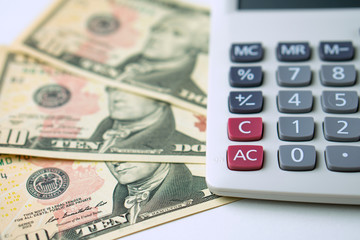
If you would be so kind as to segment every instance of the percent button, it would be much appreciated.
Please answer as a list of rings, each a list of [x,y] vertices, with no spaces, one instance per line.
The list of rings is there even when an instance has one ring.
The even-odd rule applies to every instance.
[[[262,83],[263,76],[262,72],[262,68],[259,66],[255,66],[253,67],[231,67],[230,72],[229,81],[231,86],[234,87],[253,87],[260,86]]]

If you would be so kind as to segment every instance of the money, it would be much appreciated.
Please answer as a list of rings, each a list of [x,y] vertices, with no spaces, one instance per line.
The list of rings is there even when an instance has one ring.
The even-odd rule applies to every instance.
[[[206,115],[207,92],[208,48],[209,26],[209,9],[198,8],[173,1],[149,0],[114,0],[102,1],[80,0],[62,0],[53,5],[37,22],[20,37],[16,44],[29,53],[64,68],[89,78],[93,78],[104,83],[176,105]]]
[[[234,199],[215,196],[207,189],[204,177],[205,170],[204,165],[175,163],[103,162],[41,159],[32,157],[0,154],[0,239],[5,240],[39,239],[39,240],[58,239],[112,239],[127,235],[151,227],[234,201]]]
[[[107,160],[132,161],[205,163],[205,143],[206,117],[171,105],[167,103],[122,91],[122,90],[62,71],[40,62],[21,53],[9,52],[5,57],[2,74],[0,76],[0,152],[4,153],[68,159],[97,160],[102,161]]]

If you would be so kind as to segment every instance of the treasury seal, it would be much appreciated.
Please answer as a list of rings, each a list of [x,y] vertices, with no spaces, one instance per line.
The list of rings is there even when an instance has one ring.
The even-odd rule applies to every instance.
[[[69,177],[66,172],[60,169],[56,168],[45,168],[37,171],[32,174],[27,180],[26,187],[29,193],[34,197],[38,199],[51,199],[55,198],[59,196],[66,191],[69,185]]]
[[[118,19],[111,15],[96,15],[92,17],[88,21],[87,25],[88,29],[92,32],[99,35],[105,35],[110,34],[116,31],[120,26]]]
[[[34,100],[39,106],[47,108],[52,108],[59,107],[65,104],[70,100],[71,94],[69,90],[63,86],[56,84],[52,84],[41,87],[37,90],[34,95]]]

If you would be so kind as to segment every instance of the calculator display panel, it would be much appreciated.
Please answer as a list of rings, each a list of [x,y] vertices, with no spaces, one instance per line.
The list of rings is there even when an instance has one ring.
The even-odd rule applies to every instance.
[[[300,8],[303,9],[326,8],[349,8],[360,7],[360,1],[354,0],[315,0],[317,1],[311,0],[290,0],[292,1],[284,0],[238,0],[238,6],[237,6],[239,10],[248,9],[296,9]]]

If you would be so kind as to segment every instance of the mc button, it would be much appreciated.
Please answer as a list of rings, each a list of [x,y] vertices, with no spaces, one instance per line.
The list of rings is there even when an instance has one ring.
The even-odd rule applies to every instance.
[[[261,43],[243,43],[245,44],[235,43],[237,44],[232,44],[230,52],[230,57],[232,62],[254,62],[262,60],[263,56],[263,49]]]

